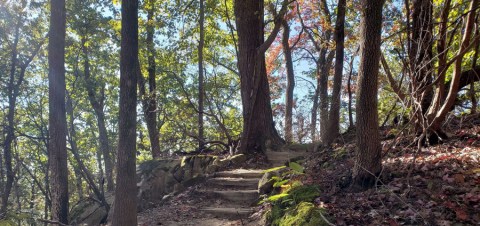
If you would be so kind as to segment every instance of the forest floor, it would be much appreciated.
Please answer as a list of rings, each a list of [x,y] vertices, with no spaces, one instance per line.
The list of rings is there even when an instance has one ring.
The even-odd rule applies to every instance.
[[[413,143],[414,137],[408,136],[399,136],[395,138],[382,141],[383,157],[383,171],[378,181],[378,186],[363,192],[353,193],[343,186],[349,183],[349,176],[354,163],[353,159],[355,147],[353,133],[345,135],[345,143],[314,153],[307,163],[306,177],[302,180],[307,183],[320,184],[324,193],[315,201],[319,206],[323,206],[334,220],[334,225],[458,225],[480,225],[480,119],[478,115],[451,119],[446,127],[446,131],[451,137],[443,143],[438,145],[418,149],[417,145]],[[385,139],[393,132],[398,132],[398,129],[386,129],[381,132]]]
[[[314,202],[319,206],[325,208],[334,225],[480,225],[480,118],[476,117],[452,118],[448,123],[445,130],[451,137],[440,145],[419,148],[413,143],[414,137],[401,135],[401,129],[382,129],[383,166],[383,170],[376,187],[362,192],[352,192],[348,189],[355,151],[354,132],[347,133],[342,136],[342,143],[313,152],[306,160],[306,173],[298,178],[305,184],[319,184],[323,193]],[[198,210],[207,197],[198,196],[194,191],[205,185],[199,185],[188,189],[161,206],[139,213],[139,225],[261,225],[259,219],[263,208],[259,206],[257,212],[250,219],[238,220],[224,220],[205,215]],[[392,138],[391,133],[400,133],[397,137]],[[266,168],[263,164],[259,168]]]

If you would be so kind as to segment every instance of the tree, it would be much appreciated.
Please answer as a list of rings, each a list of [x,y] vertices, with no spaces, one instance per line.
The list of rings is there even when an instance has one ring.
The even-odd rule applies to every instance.
[[[263,19],[264,11],[264,4],[263,0],[235,0],[234,5],[238,39],[238,67],[240,75],[241,92],[243,111],[243,132],[240,144],[240,152],[259,152],[266,151],[267,146],[277,146],[283,144],[283,140],[279,136],[274,125],[270,97],[270,93],[265,64],[265,52],[274,40],[280,28],[282,18],[286,11],[287,7],[287,1],[283,2],[281,11],[275,17],[275,26],[266,41],[264,41],[264,23]]]
[[[65,93],[66,89],[65,80],[65,45],[66,23],[66,17],[65,0],[51,0],[51,10],[48,51],[49,77],[49,144],[48,148],[50,167],[52,205],[52,219],[64,224],[68,224],[69,199],[68,194],[68,175],[67,160],[66,137],[67,133],[65,101]]]
[[[311,139],[316,140],[317,138],[316,133],[318,109],[320,112],[319,122],[320,126],[320,140],[324,141],[325,140],[328,127],[328,83],[328,79],[335,52],[330,47],[330,43],[332,36],[332,30],[330,26],[332,23],[330,10],[329,9],[326,0],[319,0],[318,5],[318,14],[320,14],[320,22],[314,21],[309,24],[304,19],[300,13],[300,8],[298,16],[301,24],[313,46],[315,51],[318,53],[318,57],[314,59],[316,67],[316,88],[313,97],[313,104],[311,112]],[[309,55],[313,55],[314,54],[309,51]],[[297,9],[301,6],[297,5]],[[321,24],[318,26],[315,24]]]
[[[470,47],[472,31],[474,27],[476,12],[478,10],[479,0],[472,0],[470,4],[469,9],[466,20],[465,28],[461,42],[454,63],[453,73],[448,92],[444,102],[439,109],[438,112],[434,113],[434,116],[429,125],[428,130],[435,134],[444,134],[441,130],[441,126],[445,119],[448,112],[450,112],[455,102],[457,94],[459,90],[461,83],[461,79],[464,72],[462,72],[462,67],[463,57],[466,53]],[[441,99],[436,100],[441,102]],[[475,68],[471,69],[475,71]]]
[[[204,111],[204,70],[203,59],[204,55],[203,52],[205,41],[205,31],[204,27],[205,13],[204,0],[199,0],[200,6],[199,8],[200,12],[199,24],[200,29],[198,49],[198,74],[199,72],[198,81],[198,135],[199,145],[198,147],[201,151],[204,147],[205,140],[204,135],[204,121],[203,117]]]
[[[119,123],[119,138],[117,158],[117,171],[115,195],[115,203],[114,203],[112,224],[117,226],[124,225],[128,226],[133,225],[137,225],[137,220],[136,216],[137,210],[137,203],[136,198],[137,192],[135,174],[136,176],[136,123],[137,79],[139,75],[138,46],[138,0],[123,0],[121,8],[122,21],[121,34],[120,82]]]
[[[382,20],[382,8],[385,0],[362,0],[361,20],[360,25],[361,29],[360,38],[360,54],[361,54],[358,79],[358,84],[356,108],[357,109],[356,118],[356,131],[357,147],[353,172],[353,187],[364,188],[374,185],[376,178],[379,174],[382,168],[381,159],[381,149],[379,137],[377,105],[377,93],[379,64],[381,52],[380,53]]]
[[[339,0],[337,7],[337,17],[335,25],[335,32],[334,37],[336,45],[335,56],[335,70],[333,88],[332,97],[329,115],[328,119],[328,131],[325,137],[324,142],[328,144],[334,141],[335,138],[337,138],[340,132],[340,101],[341,103],[340,94],[342,86],[342,82],[344,59],[344,42],[345,32],[344,26],[345,22],[346,0]]]
[[[282,45],[285,58],[287,73],[287,90],[285,96],[285,100],[286,104],[285,109],[285,126],[284,130],[285,136],[285,140],[288,142],[292,142],[293,136],[292,120],[293,102],[293,96],[295,84],[294,67],[293,69],[292,51],[289,42],[290,32],[290,28],[287,20],[285,18],[282,22],[283,32],[282,41]]]
[[[142,74],[139,72],[139,93],[142,99],[143,109],[151,146],[151,151],[153,158],[157,158],[161,156],[161,153],[159,141],[159,132],[157,126],[157,117],[156,72],[156,60],[155,62],[156,53],[154,41],[155,25],[154,17],[155,9],[155,0],[150,0],[145,2],[146,7],[147,11],[147,23],[146,27],[147,33],[146,43],[147,47],[148,75],[148,80],[149,88],[147,93],[145,88],[146,82]]]

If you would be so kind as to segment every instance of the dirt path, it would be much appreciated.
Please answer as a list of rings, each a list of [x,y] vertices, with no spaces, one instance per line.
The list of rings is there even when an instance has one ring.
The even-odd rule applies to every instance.
[[[234,226],[239,225],[263,225],[256,220],[248,218],[255,210],[253,206],[256,204],[259,196],[257,189],[258,182],[263,174],[261,170],[235,169],[237,170],[218,172],[204,183],[196,186],[191,187],[184,192],[172,198],[163,205],[159,207],[147,210],[138,214],[139,225],[172,225],[170,226],[183,225],[207,226],[222,225]]]
[[[151,209],[146,210],[138,214],[138,221],[141,226],[159,225],[178,226],[182,225],[207,226],[241,226],[239,225],[257,226],[264,225],[260,221],[260,217],[253,214],[259,211],[255,207],[259,200],[258,187],[258,183],[263,175],[263,169],[233,169],[233,170],[217,172],[203,184],[192,186],[182,193],[172,198],[161,206]],[[306,154],[303,152],[296,152],[284,151],[282,152],[267,153],[267,157],[273,167],[282,165],[291,158]]]

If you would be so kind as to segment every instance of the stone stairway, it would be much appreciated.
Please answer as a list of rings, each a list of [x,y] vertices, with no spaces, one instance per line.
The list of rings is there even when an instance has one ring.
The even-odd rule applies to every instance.
[[[216,218],[236,220],[248,218],[248,216],[254,212],[253,206],[254,206],[259,202],[258,184],[263,175],[263,169],[237,169],[233,170],[216,172],[213,177],[207,180],[204,187],[196,191],[207,198],[208,196],[206,204],[198,209],[201,211]],[[306,151],[290,151],[273,152],[267,152],[267,157],[273,167],[280,166],[295,158],[301,157],[306,155]]]
[[[213,178],[207,180],[205,189],[196,191],[209,198],[206,206],[199,208],[200,211],[218,218],[232,219],[236,220],[246,218],[254,211],[252,207],[257,203],[259,197],[257,187],[258,187],[258,183],[263,174],[263,170],[243,169],[235,169],[235,170],[216,172]]]

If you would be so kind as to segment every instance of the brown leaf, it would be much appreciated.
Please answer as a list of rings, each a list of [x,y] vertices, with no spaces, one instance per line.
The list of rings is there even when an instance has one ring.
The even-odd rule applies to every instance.
[[[457,219],[464,221],[466,221],[468,218],[468,214],[464,209],[460,208],[455,208],[455,211]]]

